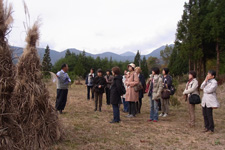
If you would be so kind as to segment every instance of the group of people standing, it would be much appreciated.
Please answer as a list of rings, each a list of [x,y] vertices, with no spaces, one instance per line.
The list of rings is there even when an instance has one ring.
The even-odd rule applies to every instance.
[[[203,116],[204,120],[204,128],[203,132],[207,132],[212,133],[214,132],[214,126],[213,113],[213,109],[217,109],[219,107],[219,103],[216,94],[216,90],[218,86],[218,84],[215,78],[216,78],[216,73],[214,70],[210,70],[207,75],[203,83],[201,84],[200,89],[204,90],[203,91],[203,95],[201,103]],[[199,84],[197,79],[196,78],[196,72],[194,71],[190,71],[189,74],[189,80],[186,85],[186,87],[183,93],[184,96],[186,101],[187,101],[189,113],[189,123],[190,127],[194,127],[195,125],[195,103],[191,103],[193,96],[194,95],[198,97],[198,99],[200,99],[199,88]]]
[[[110,123],[120,123],[120,105],[123,104],[123,112],[129,113],[125,117],[131,118],[135,117],[137,113],[141,113],[142,101],[144,94],[148,95],[150,102],[150,117],[148,121],[158,122],[158,117],[167,117],[169,113],[169,103],[170,95],[174,94],[174,88],[172,84],[172,78],[169,74],[169,69],[165,67],[162,71],[162,75],[160,75],[160,69],[156,67],[152,68],[152,71],[146,83],[145,78],[141,73],[141,67],[135,67],[135,64],[132,63],[127,66],[128,71],[125,70],[123,76],[120,75],[120,67],[113,67],[111,71],[107,69],[105,77],[103,75],[103,71],[100,69],[97,70],[97,77],[94,73],[94,69],[91,69],[89,74],[87,75],[85,83],[87,87],[87,99],[90,100],[90,94],[95,103],[95,107],[94,111],[99,110],[101,113],[103,93],[106,93],[106,104],[109,105],[111,104],[113,108],[113,118]],[[183,93],[184,97],[187,102],[188,109],[189,115],[189,123],[190,127],[195,127],[195,105],[201,103],[204,120],[205,128],[203,132],[207,132],[214,133],[213,109],[219,108],[219,103],[216,96],[216,90],[218,86],[216,79],[216,71],[210,70],[207,75],[204,81],[199,88],[203,90],[202,102],[200,100],[198,79],[197,81],[196,76],[196,71],[189,71],[189,79],[186,85],[185,89]],[[61,114],[64,109],[66,104],[68,91],[68,86],[71,81],[67,73],[68,69],[68,64],[63,64],[60,71],[56,74],[58,79],[57,92],[56,104],[56,108]],[[162,113],[158,115],[160,105],[162,109]]]

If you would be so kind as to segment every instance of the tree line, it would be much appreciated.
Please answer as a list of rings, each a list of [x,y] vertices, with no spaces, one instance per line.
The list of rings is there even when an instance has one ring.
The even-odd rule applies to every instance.
[[[225,35],[225,0],[189,0],[189,2],[185,3],[182,18],[178,23],[177,28],[176,37],[173,49],[169,58],[168,66],[170,69],[172,74],[176,75],[180,75],[194,69],[197,73],[199,78],[203,78],[206,74],[208,69],[212,69],[216,70],[217,74],[225,74]]]
[[[184,4],[184,9],[182,17],[177,25],[176,38],[173,46],[166,45],[165,49],[160,52],[161,58],[151,57],[147,58],[142,56],[138,50],[133,62],[134,62],[136,66],[140,66],[145,77],[147,78],[152,67],[157,67],[161,68],[168,67],[170,70],[170,74],[174,76],[179,76],[187,73],[191,70],[196,70],[199,79],[204,78],[208,69],[213,69],[217,71],[217,75],[225,73],[225,10],[225,0],[190,0]],[[112,68],[114,66],[119,66],[123,72],[127,67],[130,61],[121,62],[123,61],[118,62],[107,58],[102,58],[98,57],[95,59],[89,56],[86,56],[85,51],[79,54],[71,53],[70,50],[67,50],[65,57],[59,60],[52,67],[49,48],[47,45],[42,65],[43,67],[43,71],[50,71],[57,72],[60,68],[61,64],[66,63],[68,64],[70,68],[69,75],[74,79],[80,77],[84,78],[88,73],[91,67],[97,70],[99,67],[105,71]]]
[[[84,50],[82,53],[76,54],[72,52],[68,49],[65,54],[65,57],[60,59],[53,65],[51,64],[50,51],[49,46],[47,46],[45,50],[45,53],[42,62],[42,70],[44,75],[47,76],[49,71],[55,72],[55,73],[60,70],[62,64],[64,63],[68,64],[69,68],[69,72],[68,73],[70,76],[72,80],[74,80],[80,78],[85,78],[86,76],[89,72],[92,67],[95,71],[99,68],[100,68],[104,71],[111,70],[112,67],[116,66],[120,67],[121,71],[127,70],[127,65],[132,62],[126,61],[118,61],[112,60],[112,56],[110,59],[106,58],[102,58],[98,57],[95,60],[94,58],[90,56],[86,56],[86,54]],[[138,50],[133,62],[134,62],[136,66],[140,66],[142,68],[142,72],[146,79],[147,78],[148,78],[151,68],[151,67],[156,66],[160,67],[159,60],[158,58],[154,57],[150,57],[146,59],[145,55],[142,59],[140,52]]]

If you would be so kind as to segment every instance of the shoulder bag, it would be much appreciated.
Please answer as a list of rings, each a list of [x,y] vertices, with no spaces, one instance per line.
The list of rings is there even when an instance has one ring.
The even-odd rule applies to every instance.
[[[139,82],[139,83],[133,87],[135,92],[138,92],[143,89],[143,87],[140,81]],[[133,82],[134,80],[134,73],[133,75]]]

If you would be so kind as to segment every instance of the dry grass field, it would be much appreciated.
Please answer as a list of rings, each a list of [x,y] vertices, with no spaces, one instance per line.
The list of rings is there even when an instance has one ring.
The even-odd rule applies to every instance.
[[[94,101],[86,101],[86,89],[84,85],[72,85],[69,91],[68,102],[65,111],[60,117],[62,123],[64,127],[65,136],[62,141],[54,145],[51,149],[56,150],[120,150],[145,150],[156,149],[161,150],[165,149],[174,150],[186,149],[188,150],[197,149],[204,150],[208,149],[225,150],[225,116],[224,87],[222,87],[218,90],[220,99],[221,107],[214,111],[215,131],[213,135],[202,133],[203,127],[203,119],[200,104],[196,108],[196,128],[189,128],[188,123],[188,116],[186,104],[182,99],[180,94],[183,89],[184,85],[181,85],[177,91],[179,99],[181,102],[181,106],[177,107],[170,107],[170,115],[166,118],[159,118],[159,122],[155,123],[146,121],[149,119],[149,101],[147,95],[143,100],[143,104],[142,113],[131,119],[125,117],[126,114],[121,111],[121,123],[117,124],[110,124],[109,122],[112,118],[112,108],[106,105],[105,94],[104,96],[102,112],[94,112]],[[49,89],[52,99],[53,103],[55,99],[55,86],[49,83]]]

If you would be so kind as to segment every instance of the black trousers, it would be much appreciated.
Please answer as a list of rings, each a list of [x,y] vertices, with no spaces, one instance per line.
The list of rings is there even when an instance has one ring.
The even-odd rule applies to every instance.
[[[206,107],[202,107],[204,120],[205,128],[213,132],[214,132],[214,128],[213,113],[213,109],[212,108],[208,108],[205,106]]]
[[[162,110],[161,105],[161,100],[159,99],[158,103],[159,111],[161,111]]]
[[[87,86],[87,98],[89,101],[90,97],[90,93],[92,93],[92,99],[94,99],[94,92],[92,92],[92,90],[93,86]]]
[[[135,116],[136,114],[136,109],[137,111],[136,107],[137,108],[136,106],[136,102],[129,102],[129,114]]]
[[[106,90],[106,101],[107,105],[110,105],[110,89],[108,88],[104,89]]]
[[[137,113],[141,113],[142,100],[142,98],[139,98],[139,100],[136,104],[137,109]]]
[[[64,109],[66,105],[68,92],[68,89],[57,89],[56,106],[55,104],[56,111],[57,110],[64,110]]]
[[[119,104],[112,104],[113,110],[113,119],[114,121],[119,122],[120,121],[120,117]]]

